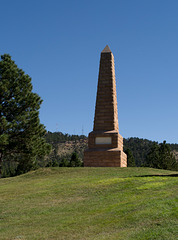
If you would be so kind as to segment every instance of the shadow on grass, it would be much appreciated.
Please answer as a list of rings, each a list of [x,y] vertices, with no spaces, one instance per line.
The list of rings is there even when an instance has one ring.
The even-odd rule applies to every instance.
[[[178,177],[178,174],[171,174],[167,175],[146,175],[134,176],[137,177]]]

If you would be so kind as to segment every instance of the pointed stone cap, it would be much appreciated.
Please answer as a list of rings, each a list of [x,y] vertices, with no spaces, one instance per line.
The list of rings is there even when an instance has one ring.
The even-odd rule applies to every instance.
[[[108,45],[105,45],[107,46],[103,49],[102,53],[109,53],[110,52],[111,54],[111,51]]]

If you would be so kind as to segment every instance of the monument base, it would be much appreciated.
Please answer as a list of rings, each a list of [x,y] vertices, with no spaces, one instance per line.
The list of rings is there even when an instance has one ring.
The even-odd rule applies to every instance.
[[[113,148],[115,149],[89,149],[85,150],[84,155],[84,167],[127,167],[127,155],[122,151],[117,148]]]

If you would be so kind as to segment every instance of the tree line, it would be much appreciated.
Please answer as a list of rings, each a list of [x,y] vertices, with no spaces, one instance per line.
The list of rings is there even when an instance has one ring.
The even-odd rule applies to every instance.
[[[128,167],[136,167],[134,166],[141,167],[148,167],[161,169],[170,170],[178,170],[178,161],[171,150],[175,150],[177,148],[171,148],[171,145],[166,143],[166,141],[163,141],[163,143],[153,142],[145,139],[131,138],[129,139],[125,139],[125,143],[124,150],[127,155],[128,165]],[[175,144],[175,147],[177,147],[178,144]]]
[[[177,161],[171,150],[177,150],[178,144],[169,144],[165,142],[159,144],[158,142],[148,140],[146,139],[136,138],[132,138],[124,139],[124,151],[127,155],[128,161],[128,167],[151,167],[167,169],[173,170],[177,170]],[[63,161],[69,164],[71,156],[71,154],[66,153],[65,155],[59,156],[57,154],[60,143],[71,141],[72,137],[76,140],[81,140],[87,138],[85,136],[73,135],[64,134],[60,132],[56,132],[54,133],[48,132],[46,135],[47,142],[53,145],[53,153],[50,157],[51,165],[59,166],[63,166]],[[79,157],[79,158],[82,163],[84,149],[87,148],[87,144],[84,145],[82,150],[75,149],[75,151]],[[156,158],[154,154],[155,150],[159,153],[159,158]],[[160,164],[156,165],[152,161],[156,162],[160,161]],[[57,138],[58,135],[59,142],[53,140]],[[166,162],[167,160],[167,164],[164,163],[164,158]],[[49,139],[48,134],[50,137]]]

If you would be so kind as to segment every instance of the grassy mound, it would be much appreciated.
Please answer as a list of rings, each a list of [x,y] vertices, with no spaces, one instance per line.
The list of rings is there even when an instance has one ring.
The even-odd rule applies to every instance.
[[[98,240],[102,239],[109,240],[145,240],[143,239],[152,240],[175,240],[177,235],[176,229],[177,219],[176,213],[177,177],[177,173],[172,171],[161,170],[146,168],[46,168],[13,178],[0,179],[0,239],[4,240],[21,239],[38,240],[43,239],[48,240],[52,239],[67,240]]]

